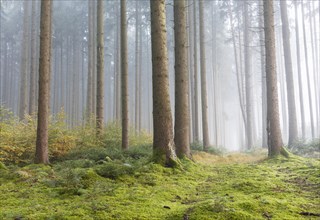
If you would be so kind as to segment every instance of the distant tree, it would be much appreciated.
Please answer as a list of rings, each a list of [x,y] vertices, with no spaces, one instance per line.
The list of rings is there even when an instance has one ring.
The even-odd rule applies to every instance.
[[[126,5],[126,1],[128,0],[121,0],[121,97],[122,103],[121,101],[122,115],[122,149],[126,151],[129,147],[129,137],[128,139],[129,131],[129,122],[128,101],[128,59],[127,38],[127,26]]]
[[[201,75],[201,98],[202,106],[201,104],[202,110],[202,122],[203,140],[204,150],[208,150],[208,148],[210,144],[209,140],[208,121],[208,108],[207,87],[206,64],[205,37],[204,16],[204,11],[203,0],[199,0],[199,8],[200,38],[200,55]]]
[[[287,1],[285,0],[280,1],[281,15],[282,27],[283,47],[285,63],[287,92],[287,96],[289,123],[289,138],[288,145],[291,146],[297,141],[298,135],[297,125],[296,110],[295,100],[294,85],[293,73],[292,64],[291,52],[290,39],[290,34],[288,18],[287,5]]]
[[[28,71],[29,47],[29,42],[28,44],[29,38],[29,31],[30,5],[30,1],[24,1],[24,8],[23,6],[24,12],[24,17],[22,43],[21,59],[20,86],[20,94],[19,117],[21,120],[24,119],[25,115],[28,111],[27,107],[28,105],[27,98],[28,100],[27,83],[28,75],[29,71]]]
[[[32,1],[32,13],[31,20],[32,18],[31,25],[31,51],[30,78],[30,82],[29,101],[29,114],[31,114],[35,113],[36,104],[35,106],[36,98],[35,99],[36,92],[36,82],[37,74],[36,67],[37,61],[36,63],[36,58],[37,34],[36,22],[37,20],[37,10],[36,5],[37,7],[37,3],[36,1]]]
[[[154,159],[159,163],[168,166],[175,166],[176,164],[177,158],[174,145],[173,136],[173,130],[171,110],[170,105],[168,73],[168,58],[167,47],[166,24],[165,0],[150,0],[151,10],[151,30],[152,52],[152,67],[153,99],[153,116],[154,126],[153,149]]]
[[[287,156],[287,153],[283,147],[282,137],[281,133],[279,117],[279,112],[278,91],[277,84],[276,63],[275,40],[273,1],[263,1],[264,7],[264,20],[265,38],[266,60],[266,72],[267,94],[267,123],[268,143],[268,147],[269,157],[271,157],[282,154]]]
[[[93,112],[92,110],[93,104],[92,106],[93,96],[92,97],[93,93],[92,94],[93,86],[93,73],[94,75],[93,68],[93,64],[94,66],[93,59],[93,55],[94,57],[93,50],[94,33],[93,30],[93,19],[94,21],[93,14],[93,1],[89,0],[88,1],[88,62],[87,91],[86,111],[86,116],[88,120],[89,118]]]
[[[49,110],[50,84],[51,62],[51,20],[52,0],[41,0],[40,31],[40,47],[39,70],[39,89],[38,110],[37,133],[35,161],[35,163],[42,163],[46,164],[49,163],[48,150],[48,128]]]
[[[244,48],[245,70],[245,85],[246,107],[246,122],[247,148],[250,149],[253,147],[253,110],[252,105],[253,107],[252,98],[252,84],[253,86],[252,79],[253,79],[252,74],[251,50],[250,46],[251,44],[251,36],[250,31],[251,23],[249,11],[249,4],[250,4],[248,0],[245,0],[244,3],[243,18],[244,16]]]
[[[97,0],[97,54],[97,77],[96,108],[96,122],[97,134],[101,134],[100,133],[103,127],[104,119],[104,8],[103,10],[104,6],[103,0]]]
[[[190,158],[191,156],[190,152],[189,133],[190,116],[189,109],[189,95],[188,97],[189,87],[187,49],[187,31],[186,24],[187,20],[186,13],[186,4],[185,0],[181,0],[177,1],[174,1],[174,21],[175,43],[175,116],[174,135],[174,139],[177,155],[180,158],[186,157]]]
[[[303,141],[306,137],[306,133],[305,128],[306,126],[305,121],[304,104],[303,92],[302,75],[300,59],[301,59],[300,44],[299,37],[299,31],[298,12],[298,2],[296,1],[294,2],[295,12],[295,32],[297,37],[296,38],[296,48],[297,62],[298,79],[299,91],[300,109],[301,124],[302,136]]]
[[[313,108],[313,104],[312,97],[310,76],[309,65],[308,50],[307,41],[307,37],[305,21],[306,17],[305,14],[305,10],[303,2],[303,0],[301,0],[302,21],[303,33],[304,47],[305,55],[306,69],[307,81],[309,104],[310,117],[311,125],[311,129],[312,139],[316,138],[315,137],[315,128],[314,123]]]

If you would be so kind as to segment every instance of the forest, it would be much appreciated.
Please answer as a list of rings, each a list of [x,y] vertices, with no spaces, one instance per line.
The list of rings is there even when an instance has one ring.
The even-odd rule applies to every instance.
[[[0,0],[0,219],[69,219],[178,220],[233,219],[237,220],[278,219],[320,219],[320,2],[316,0],[12,0]]]

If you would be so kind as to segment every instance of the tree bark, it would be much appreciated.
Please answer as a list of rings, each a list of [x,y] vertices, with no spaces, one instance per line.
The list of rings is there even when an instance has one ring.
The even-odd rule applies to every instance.
[[[273,5],[273,1],[263,1],[264,7],[264,18],[265,38],[266,60],[266,72],[267,94],[267,121],[268,143],[268,149],[269,157],[275,156],[285,152],[283,148],[283,141],[282,143],[279,115],[278,90],[277,85],[276,62],[275,42],[274,19]]]
[[[185,0],[181,0],[177,1],[174,1],[174,24],[175,46],[175,116],[174,137],[174,141],[176,148],[177,156],[180,158],[186,157],[189,158],[191,157],[190,151],[189,134],[189,122],[190,118],[189,107],[189,87],[188,70],[188,66],[187,59],[188,61],[187,50],[187,38],[186,15],[186,4]]]
[[[200,37],[200,58],[201,64],[200,62],[201,68],[201,86],[202,116],[202,122],[203,138],[203,142],[204,150],[208,150],[210,143],[209,139],[208,124],[208,106],[207,101],[208,103],[207,92],[206,66],[205,43],[205,39],[204,18],[204,11],[203,0],[199,0],[199,7]]]
[[[40,35],[40,48],[39,71],[39,88],[38,111],[37,134],[36,148],[35,161],[37,163],[42,163],[46,164],[49,163],[48,150],[48,126],[49,110],[50,84],[51,62],[51,24],[52,7],[52,0],[41,0],[41,12]]]
[[[198,85],[198,50],[197,43],[198,45],[197,34],[197,9],[196,4],[197,6],[197,0],[193,0],[194,23],[193,27],[194,39],[193,38],[194,46],[194,51],[193,49],[194,55],[194,106],[195,106],[193,118],[194,118],[194,135],[195,133],[194,139],[197,143],[199,140],[199,104]]]
[[[175,166],[177,159],[174,146],[173,137],[172,115],[171,114],[169,91],[168,61],[166,27],[166,23],[165,0],[157,0],[159,1],[150,0],[151,10],[151,24],[152,56],[153,76],[152,80],[153,84],[153,116],[154,126],[153,149],[154,159],[158,162],[167,166]]]
[[[93,40],[94,36],[93,29],[93,6],[92,1],[88,0],[88,57],[88,61],[87,90],[86,110],[86,116],[87,120],[89,120],[93,112],[92,111],[92,103],[93,97],[92,97],[93,77]]]
[[[127,38],[127,27],[126,4],[126,0],[121,0],[121,89],[122,111],[122,149],[126,151],[129,147],[129,137],[128,139],[129,131],[129,122],[128,101],[128,59]]]
[[[291,146],[297,141],[298,135],[295,100],[294,85],[293,73],[292,64],[291,52],[290,39],[290,34],[288,18],[287,11],[287,3],[285,0],[281,0],[283,1],[280,1],[281,13],[282,27],[283,47],[285,62],[286,77],[287,91],[288,114],[289,120],[289,136],[288,145]]]
[[[104,5],[103,0],[97,0],[97,85],[96,96],[97,94],[96,101],[96,121],[97,135],[101,134],[103,128],[104,118],[104,23],[103,19],[104,15],[104,8],[103,10]]]
[[[140,93],[139,93],[141,86],[140,76],[141,74],[139,54],[139,45],[141,44],[141,40],[139,43],[139,35],[141,35],[141,33],[139,33],[140,19],[140,6],[139,1],[136,1],[135,27],[135,129],[136,133],[139,133],[141,128],[139,127],[141,119],[139,116],[141,115],[140,112],[141,112],[140,105]]]

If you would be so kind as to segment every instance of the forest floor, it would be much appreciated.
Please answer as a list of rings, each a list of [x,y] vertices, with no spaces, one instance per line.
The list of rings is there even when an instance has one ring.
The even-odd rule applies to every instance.
[[[182,168],[178,169],[165,168],[149,162],[150,154],[143,149],[136,148],[127,153],[121,155],[117,154],[99,155],[99,150],[86,152],[87,158],[76,153],[62,160],[53,162],[50,166],[38,165],[33,164],[21,167],[15,166],[0,167],[0,219],[122,219],[126,220],[135,219],[199,220],[212,219],[282,219],[320,219],[320,161],[316,159],[308,159],[292,155],[289,159],[282,157],[266,160],[266,153],[262,152],[247,154],[234,153],[226,156],[218,156],[202,152],[194,152],[194,162],[188,161],[182,161]]]

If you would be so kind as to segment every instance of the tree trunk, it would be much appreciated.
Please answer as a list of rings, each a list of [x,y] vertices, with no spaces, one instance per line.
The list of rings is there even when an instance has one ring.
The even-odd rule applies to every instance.
[[[139,118],[141,109],[138,107],[140,107],[140,103],[139,90],[141,86],[140,81],[141,69],[139,69],[140,65],[138,64],[140,63],[139,56],[139,44],[141,44],[141,42],[139,42],[139,35],[141,35],[141,33],[139,33],[140,19],[140,6],[139,1],[136,1],[136,5],[135,28],[135,129],[136,133],[139,133],[141,128],[140,129],[139,123],[140,125],[139,120],[140,122],[141,118]]]
[[[96,94],[97,92],[96,103],[96,122],[97,134],[99,135],[102,131],[104,120],[104,8],[103,10],[104,5],[103,0],[97,0],[97,87]]]
[[[250,47],[251,43],[251,39],[249,27],[250,27],[249,12],[248,7],[249,1],[247,0],[245,1],[244,2],[244,40],[245,72],[245,83],[246,105],[246,115],[247,123],[246,121],[247,128],[246,126],[247,144],[247,148],[250,149],[253,147],[253,130],[252,125],[253,121],[252,102],[252,83],[251,62],[251,51]]]
[[[285,153],[281,136],[281,132],[279,118],[278,88],[277,87],[276,61],[275,42],[274,19],[273,5],[273,1],[263,1],[264,7],[264,16],[265,38],[266,60],[266,67],[267,99],[267,121],[268,143],[269,157],[271,157]]]
[[[315,137],[314,125],[313,112],[313,107],[312,98],[311,87],[310,76],[309,67],[308,62],[309,64],[308,55],[308,51],[307,40],[305,23],[305,19],[306,19],[304,10],[303,1],[304,0],[300,1],[302,2],[301,9],[302,7],[302,19],[303,31],[303,35],[305,51],[306,72],[307,76],[308,89],[309,105],[310,117],[311,125],[311,129],[312,139],[316,138]]]
[[[167,43],[166,28],[166,23],[165,0],[157,0],[159,1],[150,0],[151,10],[151,27],[152,49],[153,83],[153,109],[154,131],[153,149],[154,159],[158,162],[167,166],[175,166],[177,161],[173,140],[172,118],[170,105],[169,86]]]
[[[174,1],[174,25],[175,47],[175,119],[174,136],[174,140],[176,148],[177,156],[180,158],[186,157],[190,158],[191,156],[190,152],[189,133],[189,122],[190,118],[189,107],[189,87],[188,70],[187,43],[187,38],[186,15],[186,4],[185,0],[180,0],[178,1]]]
[[[34,113],[35,113],[35,107],[36,109],[35,100],[36,102],[35,97],[36,89],[35,91],[36,79],[36,74],[37,76],[36,67],[36,37],[37,39],[36,32],[36,2],[34,1],[32,1],[32,20],[31,43],[31,57],[30,76],[30,84],[29,103],[29,113],[30,115]]]
[[[19,116],[20,120],[24,119],[25,115],[27,112],[27,88],[28,68],[28,59],[29,55],[28,51],[29,47],[28,48],[29,42],[28,44],[29,38],[29,1],[25,1],[24,4],[24,12],[23,33],[22,45],[21,58],[21,68],[20,77],[21,75],[20,82],[20,95]]]
[[[306,125],[305,124],[305,114],[304,109],[303,86],[302,82],[301,61],[300,51],[299,32],[298,13],[298,2],[295,1],[294,3],[295,11],[295,24],[296,42],[296,46],[297,52],[296,50],[297,58],[297,68],[298,74],[299,92],[300,107],[301,119],[301,125],[302,135],[302,139],[305,140],[306,136],[305,129]]]
[[[94,38],[93,27],[93,8],[92,1],[88,1],[88,59],[88,67],[87,86],[87,91],[86,110],[86,114],[87,120],[89,120],[92,114],[92,103],[93,97],[92,97],[93,77],[93,42]]]
[[[127,30],[126,1],[128,0],[121,0],[121,89],[122,111],[122,149],[126,151],[129,147],[129,139],[128,137],[129,133],[129,129],[128,96],[128,59],[127,38]]]
[[[266,87],[266,79],[265,52],[265,48],[264,43],[265,45],[263,26],[264,28],[263,11],[263,6],[259,6],[259,14],[260,12],[259,19],[259,26],[262,28],[259,33],[260,42],[260,46],[261,72],[261,76],[262,104],[262,147],[265,148],[267,147],[267,124],[266,126],[267,118],[267,106]]]
[[[281,0],[283,1],[280,1],[281,12],[282,28],[283,46],[285,62],[286,77],[287,91],[288,113],[289,119],[289,136],[288,145],[291,146],[297,141],[298,135],[295,100],[294,88],[294,84],[291,53],[290,38],[290,34],[288,18],[287,11],[287,3],[285,0]]]
[[[209,140],[208,123],[208,106],[207,101],[208,103],[207,94],[207,86],[206,71],[205,40],[204,18],[204,11],[203,0],[199,0],[199,7],[200,37],[200,46],[201,76],[201,86],[202,116],[202,122],[203,138],[203,142],[204,150],[208,150],[210,144]]]
[[[39,71],[39,88],[38,111],[37,134],[36,148],[35,161],[37,163],[43,163],[45,164],[49,163],[48,152],[48,125],[49,111],[50,83],[51,61],[51,21],[52,7],[52,0],[41,0],[41,8],[40,41],[40,48]]]
[[[193,27],[194,39],[193,38],[194,46],[194,104],[195,106],[193,118],[194,118],[194,132],[195,134],[194,139],[197,143],[199,140],[199,104],[198,85],[198,50],[197,46],[198,42],[197,37],[197,10],[196,3],[197,5],[197,0],[193,0],[193,5],[194,5],[193,9],[194,15],[194,23]]]

